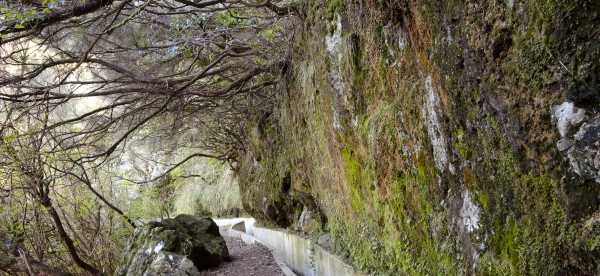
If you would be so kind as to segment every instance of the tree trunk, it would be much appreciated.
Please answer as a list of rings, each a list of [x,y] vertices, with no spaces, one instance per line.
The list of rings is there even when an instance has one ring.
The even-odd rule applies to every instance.
[[[81,268],[89,272],[94,275],[101,275],[102,273],[96,268],[84,261],[78,254],[75,246],[73,241],[66,231],[58,214],[56,210],[48,199],[43,201],[42,204],[46,209],[51,217],[61,238],[67,247],[69,253],[75,263]]]

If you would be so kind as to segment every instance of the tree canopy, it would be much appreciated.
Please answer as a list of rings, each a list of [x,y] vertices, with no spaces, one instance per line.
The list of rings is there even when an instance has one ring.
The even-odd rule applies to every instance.
[[[269,112],[281,72],[287,61],[295,9],[293,3],[279,1],[175,0],[22,0],[18,1],[0,1],[0,201],[6,210],[0,210],[0,219],[10,225],[0,229],[0,239],[9,243],[0,253],[0,270],[9,273],[38,271],[58,275],[85,271],[92,274],[110,273],[114,266],[114,238],[128,234],[124,227],[136,227],[136,222],[117,204],[112,184],[115,178],[139,184],[164,181],[180,166],[196,158],[215,158],[235,167],[237,159],[245,150],[248,119]],[[125,157],[129,145],[148,140],[159,141],[164,155],[185,147],[185,156],[162,166],[160,171],[134,179],[119,175],[119,168],[132,161]]]

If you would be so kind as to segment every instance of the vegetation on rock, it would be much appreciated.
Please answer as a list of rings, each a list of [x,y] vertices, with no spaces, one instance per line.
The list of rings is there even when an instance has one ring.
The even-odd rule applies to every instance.
[[[0,1],[0,203],[0,233],[2,237],[0,252],[12,259],[0,266],[0,271],[8,273],[68,273],[111,274],[132,231],[159,217],[169,217],[184,209],[180,201],[182,191],[205,192],[192,185],[209,185],[218,182],[199,168],[206,159],[214,159],[215,175],[232,171],[246,148],[245,128],[249,118],[270,109],[275,86],[286,56],[289,29],[294,7],[278,1],[208,1],[164,0],[134,1],[129,0],[35,1]],[[192,209],[205,208],[217,215],[227,212],[239,213],[240,203],[218,207],[204,197],[191,195]]]
[[[346,256],[361,270],[378,274],[441,275],[452,274],[511,275],[593,275],[599,272],[597,241],[600,233],[597,217],[600,191],[593,177],[596,137],[566,150],[574,140],[597,136],[589,132],[599,114],[594,78],[600,77],[598,47],[590,41],[598,40],[598,4],[592,1],[375,1],[368,2],[307,1],[302,7],[304,24],[297,29],[291,65],[285,81],[287,89],[267,122],[253,126],[251,144],[240,186],[249,207],[258,206],[265,201],[278,202],[278,198],[293,197],[298,193],[308,193],[316,203],[317,211],[324,214],[326,222],[314,235],[330,231],[336,253]],[[555,118],[553,111],[565,102],[583,110],[583,120]],[[556,120],[569,120],[573,125],[561,144]],[[296,221],[303,206],[280,205],[279,210],[293,214]],[[291,189],[282,192],[282,175],[291,177]],[[262,208],[246,208],[256,217],[266,219]],[[586,99],[578,102],[576,94]]]
[[[116,275],[198,275],[200,270],[217,266],[230,257],[224,240],[219,233],[219,229],[212,219],[196,217],[189,215],[180,215],[172,219],[151,222],[136,231],[129,243],[121,267],[117,270]]]
[[[28,268],[47,273],[112,273],[115,269],[114,259],[133,228],[145,227],[145,221],[178,213],[225,214],[241,207],[265,225],[301,230],[316,240],[325,236],[329,247],[363,272],[386,275],[595,275],[600,273],[600,43],[600,2],[591,0],[532,0],[482,1],[386,0],[374,1],[306,0],[298,1],[90,0],[0,2],[0,222],[0,238],[9,245],[0,249],[0,271],[25,273]],[[227,185],[198,188],[190,178],[217,184],[230,177],[239,185],[240,204]]]

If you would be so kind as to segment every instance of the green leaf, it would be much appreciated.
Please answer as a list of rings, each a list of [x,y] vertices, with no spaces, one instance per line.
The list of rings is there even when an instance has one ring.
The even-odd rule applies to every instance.
[[[274,30],[272,29],[268,29],[260,32],[259,35],[261,36],[268,41],[271,42],[274,40],[276,35]]]
[[[15,15],[14,13],[9,10],[7,10],[4,14],[5,17],[7,21],[10,21],[14,19]]]
[[[36,14],[36,11],[33,9],[29,9],[31,10],[28,10],[26,14],[24,15],[29,18],[33,18]]]
[[[20,24],[16,24],[14,28],[17,29],[23,29],[26,27],[24,25]]]

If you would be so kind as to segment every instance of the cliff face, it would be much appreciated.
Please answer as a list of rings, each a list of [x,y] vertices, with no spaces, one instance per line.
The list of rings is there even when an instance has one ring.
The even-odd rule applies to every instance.
[[[245,208],[260,220],[286,227],[295,225],[303,209],[312,210],[319,225],[308,230],[309,234],[331,233],[334,251],[347,257],[360,270],[385,274],[532,274],[543,275],[599,273],[600,248],[600,23],[600,1],[544,1],[522,0],[492,1],[370,1],[354,3],[337,0],[326,2],[309,0],[301,5],[302,23],[296,31],[292,57],[280,87],[276,109],[257,120],[251,131],[251,145],[238,171]]]

